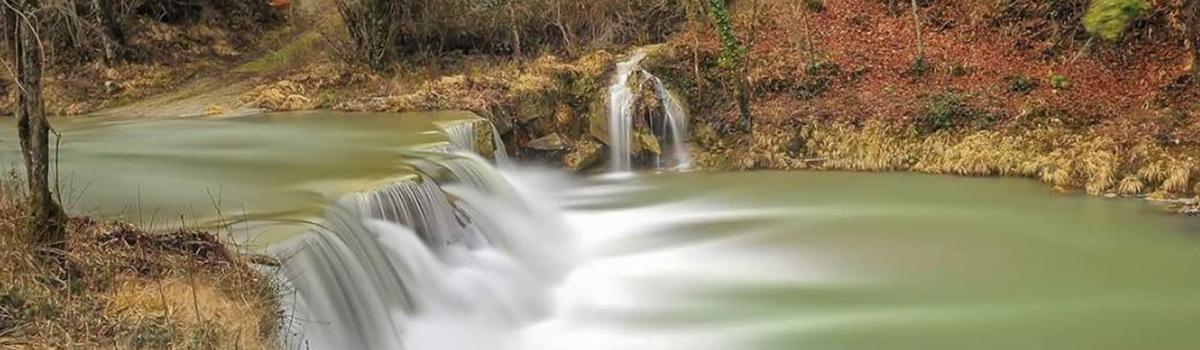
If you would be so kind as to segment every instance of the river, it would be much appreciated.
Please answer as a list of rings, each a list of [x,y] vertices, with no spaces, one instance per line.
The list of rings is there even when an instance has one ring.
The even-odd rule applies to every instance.
[[[232,212],[247,218],[245,232],[272,253],[289,258],[284,268],[293,280],[284,345],[316,349],[1196,349],[1200,344],[1200,222],[1167,213],[1140,201],[1056,194],[1035,181],[900,174],[789,172],[642,172],[631,175],[581,177],[529,166],[493,167],[477,157],[429,145],[447,140],[437,125],[465,117],[462,113],[350,116],[325,111],[225,119],[83,120],[57,123],[65,135],[59,165],[81,191],[72,202],[74,212],[145,222],[153,211],[160,222],[191,221],[200,225]],[[5,125],[4,162],[17,164],[11,125]]]

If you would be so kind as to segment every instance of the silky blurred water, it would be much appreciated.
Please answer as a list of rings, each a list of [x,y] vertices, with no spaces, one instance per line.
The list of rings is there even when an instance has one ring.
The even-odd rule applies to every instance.
[[[294,271],[307,303],[317,312],[306,316],[313,347],[439,349],[1200,349],[1200,221],[1171,214],[1140,201],[1056,194],[1034,181],[895,174],[790,172],[652,173],[583,177],[517,165],[500,171],[467,156],[465,162],[431,161],[411,150],[448,139],[436,124],[465,117],[462,113],[363,115],[315,112],[223,119],[55,120],[64,137],[58,165],[73,212],[165,225],[214,223],[218,214],[249,217],[260,244],[319,240],[329,249]],[[400,204],[421,215],[439,214],[441,226],[461,224],[477,237],[458,246],[428,247],[411,227],[345,212],[325,236],[300,235],[311,226],[298,221],[318,221],[339,198],[376,190],[404,175],[418,173],[417,160],[447,168],[482,189],[444,182],[423,191],[447,191],[433,203],[391,203],[374,209],[395,210]],[[12,126],[5,124],[0,142],[0,161],[19,166]]]
[[[1200,333],[1193,328],[1200,315],[1200,222],[1175,216],[1141,202],[1053,194],[1039,183],[1010,179],[975,179],[904,174],[748,172],[663,174],[616,180],[593,179],[563,196],[592,262],[579,266],[558,291],[556,316],[524,332],[527,348],[552,349],[1192,349],[1200,347]]]
[[[204,227],[245,218],[252,221],[250,229],[239,224],[236,233],[255,232],[253,237],[240,237],[260,246],[298,233],[299,228],[292,225],[261,226],[265,223],[309,219],[319,216],[327,205],[347,193],[367,190],[409,171],[404,152],[410,147],[447,140],[435,124],[470,117],[468,112],[373,114],[315,111],[256,115],[226,119],[198,118],[131,119],[123,118],[51,118],[52,125],[63,134],[56,160],[64,204],[73,213],[120,219],[156,229],[168,229],[185,225]],[[0,165],[20,170],[21,163],[14,121],[0,124]]]

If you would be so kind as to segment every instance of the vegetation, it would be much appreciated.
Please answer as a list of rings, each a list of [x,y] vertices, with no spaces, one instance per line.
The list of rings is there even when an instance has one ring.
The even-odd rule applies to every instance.
[[[1107,40],[1113,41],[1119,39],[1131,22],[1149,10],[1149,5],[1143,0],[1093,0],[1083,21],[1088,32]]]
[[[0,289],[0,348],[59,349],[64,348],[183,349],[275,349],[280,320],[276,288],[273,281],[251,268],[246,258],[228,250],[215,234],[182,230],[166,234],[150,234],[124,223],[102,223],[86,218],[72,218],[66,226],[69,241],[62,265],[44,265],[28,241],[18,239],[30,230],[25,224],[25,201],[17,197],[11,186],[16,177],[6,180],[6,188],[0,192],[0,281],[4,282]]]
[[[417,54],[434,55],[446,53],[477,54],[503,54],[521,56],[528,52],[556,52],[571,55],[581,50],[598,49],[634,43],[650,43],[664,40],[679,28],[686,16],[684,6],[676,0],[633,1],[629,0],[605,0],[584,2],[561,0],[505,0],[485,1],[463,0],[435,1],[423,0],[387,1],[371,0],[338,0],[337,4],[353,44],[335,44],[335,51],[344,52],[348,59],[368,62],[375,70],[383,70],[402,54]]]
[[[706,0],[708,12],[712,15],[713,24],[722,44],[722,48],[719,63],[722,68],[726,70],[736,89],[738,107],[741,118],[741,125],[744,130],[752,130],[752,119],[750,105],[750,93],[746,73],[747,67],[746,62],[747,50],[741,43],[734,32],[725,0]]]
[[[992,116],[969,105],[966,97],[956,92],[943,92],[931,97],[925,110],[917,124],[918,129],[924,133],[929,133],[981,126],[987,123]]]

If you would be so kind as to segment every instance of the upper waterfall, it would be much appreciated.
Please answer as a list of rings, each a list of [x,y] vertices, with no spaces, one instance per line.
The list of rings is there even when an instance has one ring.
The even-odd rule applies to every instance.
[[[633,144],[636,130],[635,110],[640,102],[632,85],[649,83],[653,84],[654,94],[662,104],[663,113],[662,117],[663,121],[647,120],[650,136],[658,138],[656,142],[668,141],[670,145],[661,150],[664,155],[669,151],[671,164],[669,168],[684,169],[690,166],[691,160],[686,144],[687,113],[681,101],[671,93],[662,80],[640,67],[640,63],[648,56],[644,50],[638,50],[628,59],[618,63],[612,84],[609,88],[608,107],[609,125],[610,167],[613,172],[627,172],[633,169]],[[656,154],[655,166],[663,169],[664,161],[662,154]],[[637,72],[644,81],[631,81]]]

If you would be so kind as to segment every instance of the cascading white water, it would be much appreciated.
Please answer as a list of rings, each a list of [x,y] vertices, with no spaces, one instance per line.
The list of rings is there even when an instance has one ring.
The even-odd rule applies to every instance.
[[[508,157],[507,148],[503,141],[500,133],[494,124],[488,123],[491,128],[495,150],[493,157],[497,164],[502,167],[510,166],[510,162]]]
[[[690,167],[691,163],[690,153],[686,146],[687,124],[687,114],[682,104],[674,94],[669,91],[662,80],[652,75],[648,75],[655,83],[656,92],[662,101],[669,128],[671,145],[669,149],[673,152],[673,156],[675,163],[674,168],[679,169],[686,169]]]
[[[633,113],[637,99],[629,85],[631,76],[636,72],[641,72],[645,78],[654,83],[657,95],[662,102],[665,116],[667,121],[663,126],[666,130],[660,130],[659,140],[666,139],[669,132],[671,143],[669,147],[674,163],[673,169],[685,169],[691,164],[690,155],[686,147],[686,134],[687,114],[680,100],[670,92],[660,79],[640,68],[640,62],[646,58],[646,52],[638,50],[629,59],[618,63],[613,82],[609,89],[608,110],[609,114],[610,160],[612,172],[627,172],[632,170],[632,161]]]
[[[445,127],[454,145],[448,153],[445,147],[433,146],[417,169],[429,174],[402,179],[381,189],[347,196],[333,205],[317,228],[297,239],[271,249],[276,256],[289,257],[282,270],[296,292],[287,340],[298,348],[325,349],[477,349],[501,346],[507,333],[542,317],[549,305],[549,288],[566,270],[575,255],[566,241],[570,237],[556,210],[527,196],[527,192],[515,187],[487,161],[476,155],[454,150],[473,143],[473,130],[465,123]]]
[[[634,99],[633,92],[628,84],[630,76],[637,70],[639,64],[646,56],[645,52],[638,51],[626,61],[618,63],[613,83],[609,88],[609,103],[608,107],[609,117],[610,164],[612,172],[627,172],[631,170],[632,164],[630,151],[632,142],[632,115],[634,108]]]
[[[460,152],[475,152],[476,141],[476,126],[477,122],[472,120],[449,124],[442,127],[448,138],[452,146],[452,150]],[[487,123],[491,133],[495,150],[493,157],[498,165],[505,166],[509,163],[507,152],[507,148],[503,141],[501,136],[495,125],[489,122]]]
[[[476,144],[475,123],[468,121],[464,121],[441,126],[454,150],[460,151],[473,152]]]

